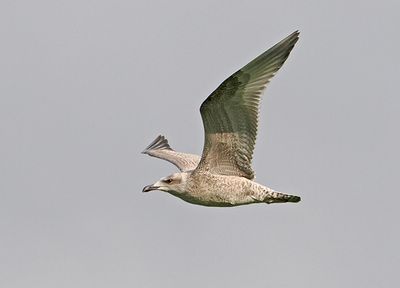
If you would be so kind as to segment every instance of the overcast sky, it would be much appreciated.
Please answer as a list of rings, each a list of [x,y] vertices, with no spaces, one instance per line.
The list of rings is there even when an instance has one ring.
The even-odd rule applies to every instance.
[[[400,99],[399,78],[400,72],[399,1],[119,1],[43,1],[2,0],[0,7],[0,287],[8,287],[282,287],[399,287],[398,270],[400,266],[399,197]],[[202,153],[203,131],[199,110],[201,103],[227,77],[274,44],[298,28],[300,39],[286,63],[272,81],[263,97],[254,163],[258,182],[279,191],[302,196],[298,204],[254,205],[231,208],[211,208],[192,205],[163,192],[141,193],[142,187],[178,170],[168,163],[139,153],[159,134],[165,135],[173,148],[185,152]]]

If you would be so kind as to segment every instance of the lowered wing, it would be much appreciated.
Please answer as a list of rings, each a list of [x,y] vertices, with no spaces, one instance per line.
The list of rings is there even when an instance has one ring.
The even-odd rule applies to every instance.
[[[196,168],[200,160],[200,156],[192,154],[177,152],[172,149],[169,144],[167,139],[164,136],[160,135],[141,153],[154,157],[165,160],[173,164],[179,168],[179,170],[183,172],[193,170]]]

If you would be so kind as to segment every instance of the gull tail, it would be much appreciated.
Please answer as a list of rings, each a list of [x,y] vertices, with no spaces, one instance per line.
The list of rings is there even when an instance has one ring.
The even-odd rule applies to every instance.
[[[284,203],[289,202],[296,203],[300,201],[301,199],[301,197],[293,195],[285,194],[280,192],[274,191],[270,191],[264,201],[264,202],[268,204],[275,203]]]

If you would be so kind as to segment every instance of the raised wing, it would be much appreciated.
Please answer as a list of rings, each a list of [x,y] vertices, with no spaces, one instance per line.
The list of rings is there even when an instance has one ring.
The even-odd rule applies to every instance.
[[[260,97],[263,91],[270,80],[284,63],[298,39],[299,32],[296,31],[256,58],[223,82],[202,104],[200,110],[205,131],[205,141],[201,160],[197,169],[209,171],[216,174],[241,176],[250,179],[255,178],[251,165],[257,132]]]
[[[194,170],[197,166],[200,160],[200,156],[192,154],[182,153],[174,151],[170,146],[167,139],[164,136],[160,135],[141,153],[145,154],[168,161],[178,167],[180,171],[184,172],[187,171]]]

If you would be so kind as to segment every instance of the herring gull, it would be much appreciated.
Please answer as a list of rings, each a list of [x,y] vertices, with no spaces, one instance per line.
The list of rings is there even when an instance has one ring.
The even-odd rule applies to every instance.
[[[155,190],[165,191],[190,203],[199,205],[223,207],[235,206],[256,203],[271,203],[300,202],[300,197],[279,192],[258,183],[254,182],[254,173],[251,165],[257,132],[260,98],[267,85],[286,60],[298,39],[299,32],[295,31],[249,63],[228,78],[202,103],[200,110],[205,132],[205,141],[201,157],[197,155],[178,152],[173,150],[164,136],[158,136],[142,153],[168,161],[177,166],[180,172],[162,178],[153,184],[144,187],[143,192]]]

